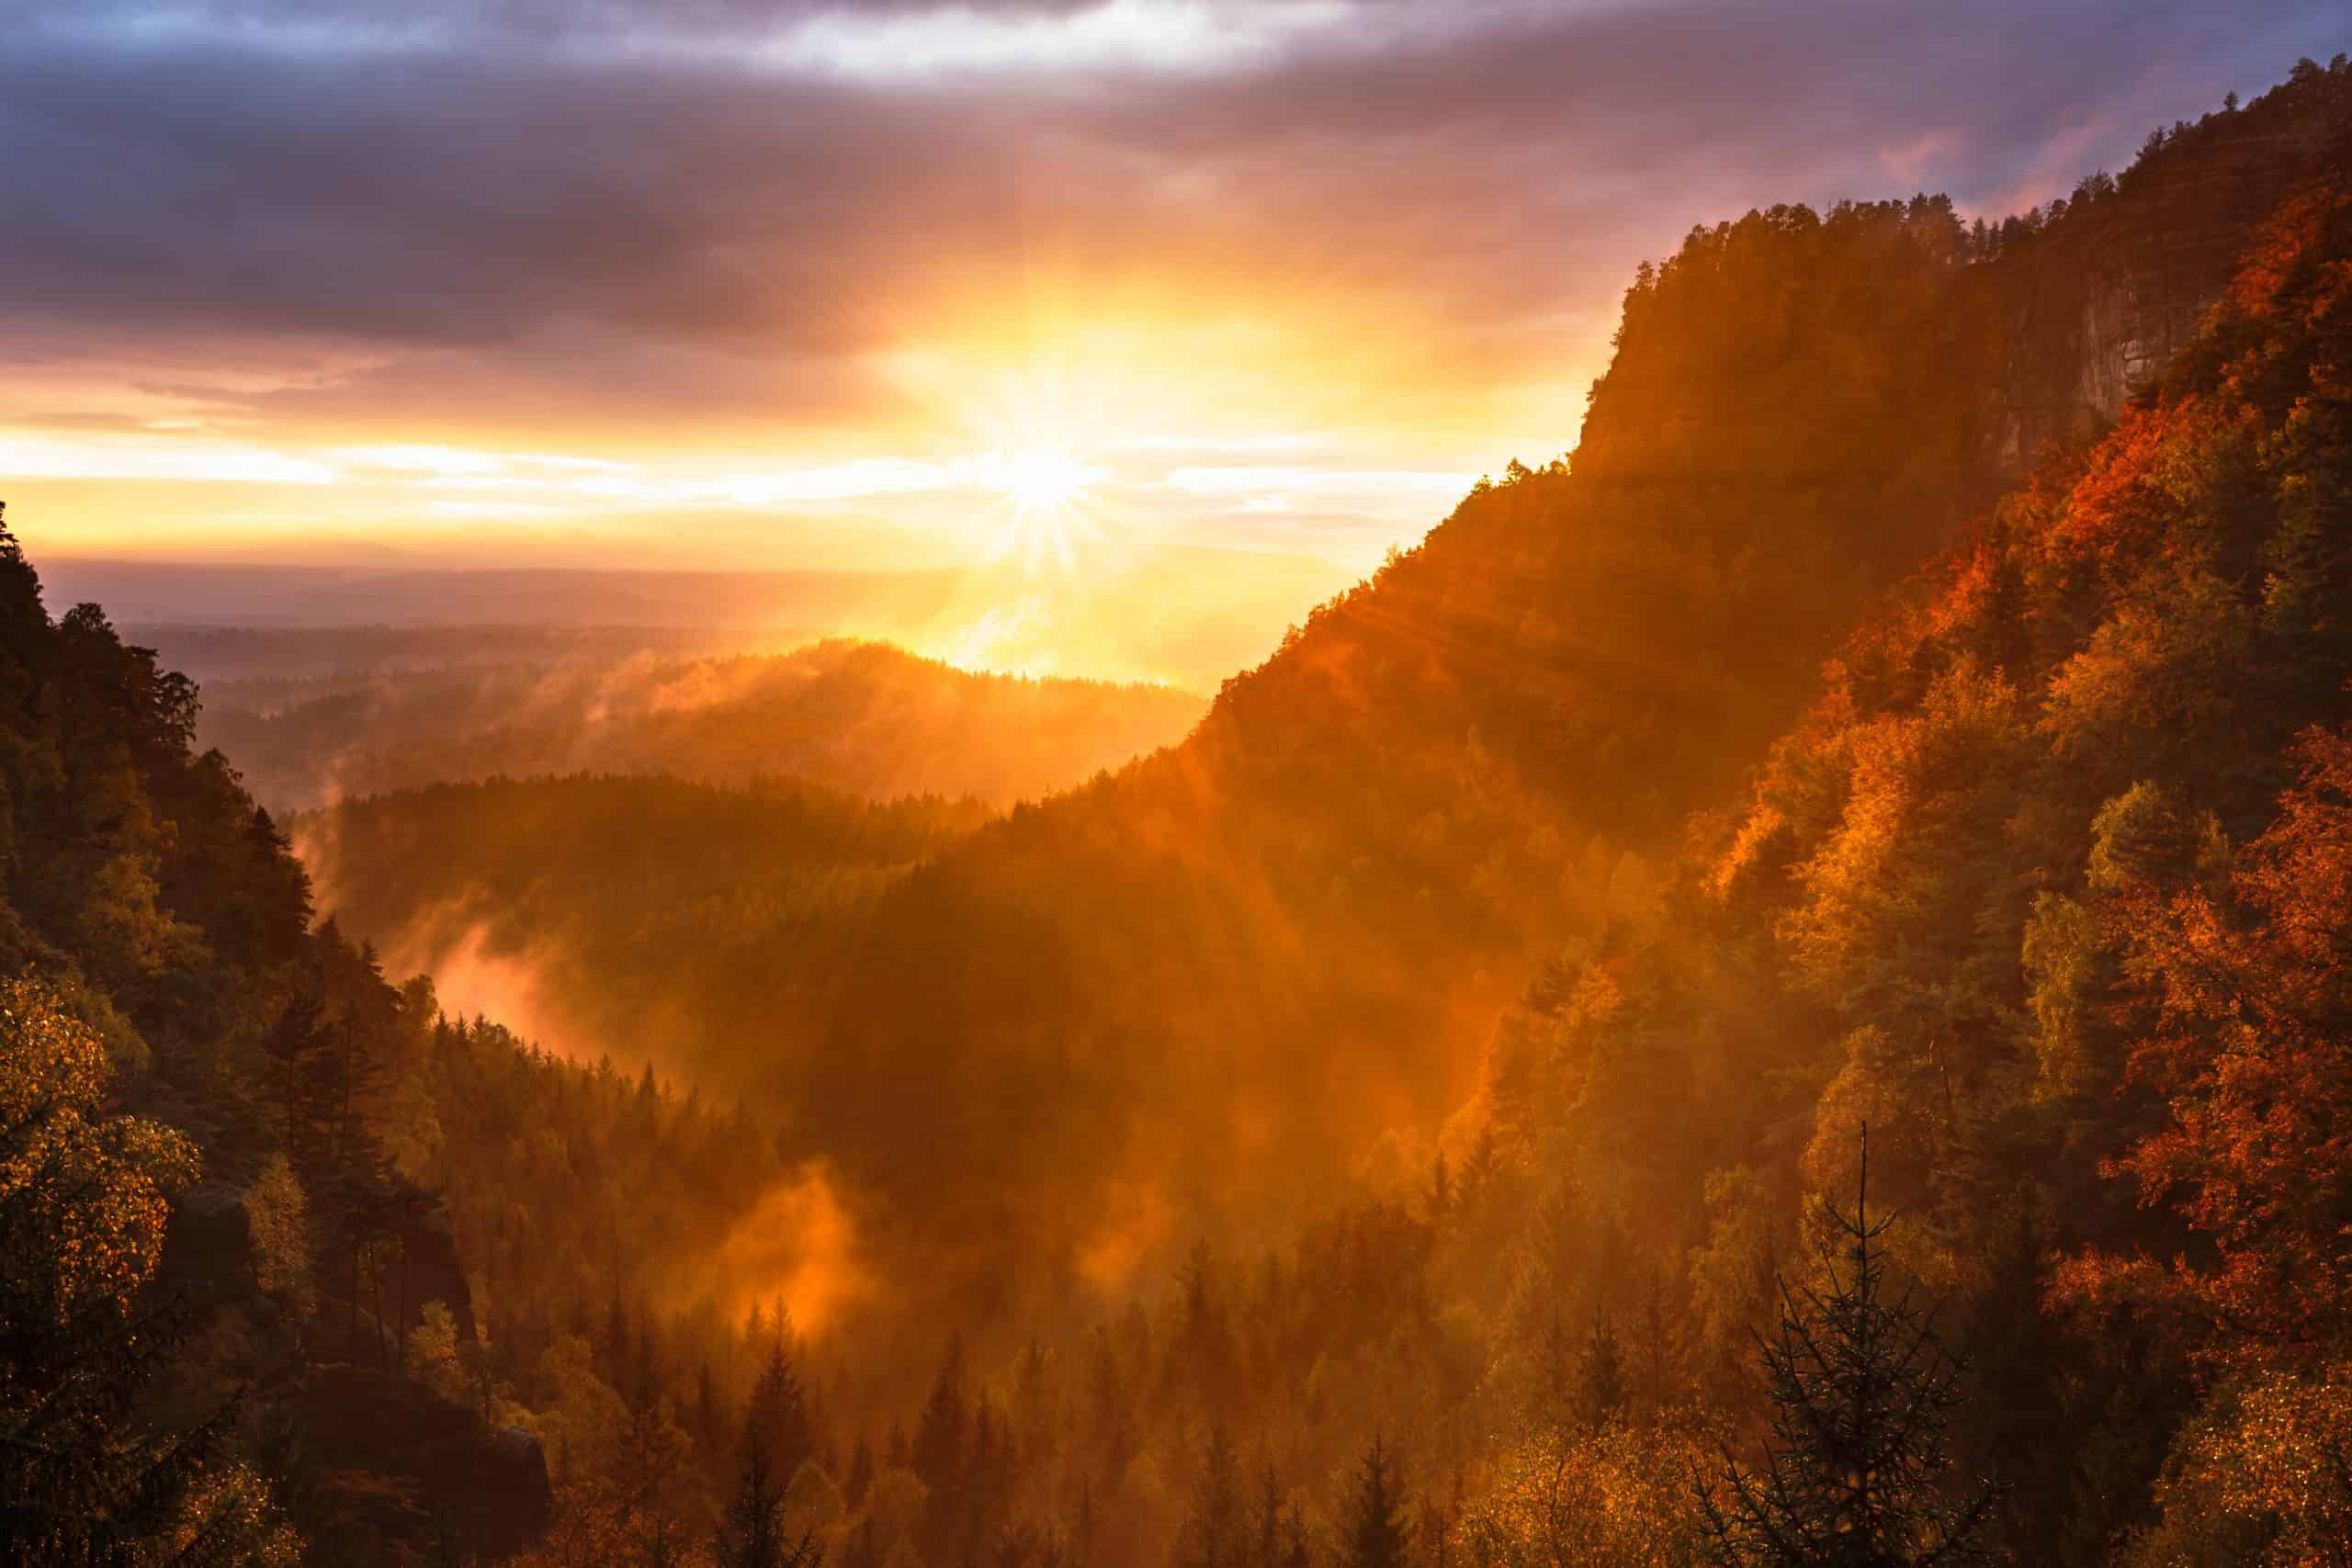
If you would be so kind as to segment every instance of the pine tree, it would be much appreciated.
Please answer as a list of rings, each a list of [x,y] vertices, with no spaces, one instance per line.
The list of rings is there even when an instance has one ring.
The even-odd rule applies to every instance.
[[[313,1134],[315,1112],[330,1044],[318,998],[299,993],[288,999],[259,1046],[266,1061],[266,1097],[271,1101],[283,1151],[297,1170],[311,1169],[319,1150]]]
[[[709,1362],[706,1360],[700,1364],[697,1373],[693,1428],[697,1443],[707,1450],[717,1449],[726,1424]]]
[[[1273,1462],[1269,1458],[1261,1470],[1259,1486],[1250,1523],[1249,1556],[1250,1568],[1280,1568],[1283,1545],[1283,1527],[1289,1502]]]
[[[1532,1402],[1539,1419],[1547,1426],[1565,1426],[1573,1414],[1576,1379],[1576,1358],[1560,1312],[1556,1305],[1552,1310],[1536,1349],[1533,1374]]]
[[[1599,1427],[1616,1417],[1623,1411],[1628,1395],[1623,1359],[1616,1332],[1605,1314],[1596,1309],[1589,1337],[1577,1361],[1575,1395],[1577,1419],[1587,1426]]]
[[[925,1561],[945,1561],[960,1549],[966,1522],[972,1444],[972,1415],[962,1390],[962,1351],[960,1339],[952,1340],[910,1447],[910,1465],[926,1488],[920,1542]]]
[[[783,1520],[784,1484],[775,1476],[758,1428],[747,1426],[740,1480],[713,1547],[720,1568],[815,1568],[823,1553],[812,1535],[805,1534],[797,1540],[788,1538]]]
[[[1848,1239],[1845,1269],[1830,1259],[1831,1292],[1826,1297],[1805,1287],[1794,1295],[1781,1283],[1782,1318],[1777,1341],[1760,1346],[1765,1380],[1775,1408],[1765,1464],[1750,1472],[1725,1455],[1727,1500],[1702,1490],[1710,1555],[1723,1568],[1920,1568],[1992,1562],[1986,1540],[1996,1494],[1981,1483],[1956,1506],[1945,1500],[1946,1430],[1958,1405],[1961,1369],[1938,1342],[1928,1314],[1915,1309],[1909,1289],[1891,1303],[1883,1298],[1884,1261],[1873,1246],[1893,1221],[1867,1215],[1867,1130],[1864,1126],[1856,1210],[1831,1212]]]
[[[855,1509],[863,1506],[867,1492],[873,1482],[875,1471],[873,1451],[870,1443],[862,1435],[854,1448],[843,1485],[844,1499],[849,1508]]]
[[[1401,1568],[1408,1557],[1405,1508],[1394,1454],[1376,1437],[1360,1465],[1344,1507],[1341,1523],[1340,1568]]]
[[[777,1475],[786,1482],[817,1450],[817,1438],[805,1389],[786,1344],[780,1338],[771,1345],[768,1359],[752,1391],[745,1417],[746,1430],[758,1432]]]
[[[1244,1519],[1244,1502],[1238,1460],[1222,1427],[1213,1429],[1186,1517],[1180,1527],[1175,1553],[1178,1568],[1243,1568],[1250,1545]]]

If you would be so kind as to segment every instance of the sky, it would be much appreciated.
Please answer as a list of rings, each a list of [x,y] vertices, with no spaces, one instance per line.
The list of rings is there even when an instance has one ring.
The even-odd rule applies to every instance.
[[[1966,212],[2000,216],[2127,163],[2147,132],[2352,44],[2333,0],[1974,0],[1974,4],[1410,0],[85,0],[0,4],[0,502],[35,553],[153,558],[696,567],[899,567],[1005,558],[1080,571],[1091,553],[1169,542],[1313,555],[1354,570],[1428,530],[1478,474],[1568,449],[1635,264],[1750,206],[1948,191]]]

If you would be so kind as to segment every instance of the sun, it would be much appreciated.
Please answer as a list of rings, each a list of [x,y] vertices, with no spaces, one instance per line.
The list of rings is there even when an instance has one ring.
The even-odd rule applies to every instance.
[[[1017,511],[1028,513],[1057,513],[1079,502],[1101,472],[1063,449],[1037,447],[997,457],[989,482],[1011,502]]]
[[[1017,553],[1034,576],[1049,559],[1066,574],[1076,567],[1071,537],[1094,538],[1097,531],[1087,514],[1091,488],[1106,477],[1106,470],[1083,460],[1065,445],[1041,444],[988,455],[981,462],[981,482],[1002,496],[1008,513],[988,548],[988,558],[998,559]]]

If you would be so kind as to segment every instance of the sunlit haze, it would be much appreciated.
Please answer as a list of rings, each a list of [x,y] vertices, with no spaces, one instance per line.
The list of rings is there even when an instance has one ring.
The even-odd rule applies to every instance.
[[[1713,7],[1693,4],[1398,6],[1365,0],[1144,0],[979,6],[417,4],[98,1],[17,15],[0,72],[10,203],[0,258],[0,465],[27,538],[50,555],[423,565],[913,568],[1005,559],[1068,575],[1171,541],[1308,555],[1357,573],[1426,530],[1476,476],[1570,448],[1632,268],[1762,189],[1791,200],[1943,189],[1996,217],[2127,159],[2147,123],[2255,85],[2273,60],[2323,44],[2325,6],[1954,7],[1929,30],[1901,6]],[[2007,41],[2030,16],[2037,47]]]

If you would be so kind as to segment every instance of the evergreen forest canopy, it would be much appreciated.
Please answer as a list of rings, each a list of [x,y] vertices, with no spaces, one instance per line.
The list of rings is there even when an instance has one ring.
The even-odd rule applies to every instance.
[[[1514,1563],[2330,1563],[2352,1537],[2352,68],[2342,59],[2154,138],[2131,169],[2002,226],[1963,225],[1941,199],[1752,212],[1641,271],[1573,457],[1507,473],[1226,688],[1183,742],[1037,804],[865,800],[808,782],[586,776],[424,784],[303,818],[318,887],[220,751],[197,751],[198,694],[85,605],[53,618],[13,541],[0,554],[0,775],[7,854],[1,1005],[0,1555],[25,1562],[444,1561],[1396,1568]],[[536,1016],[481,1017],[381,963],[379,944],[495,968]]]

